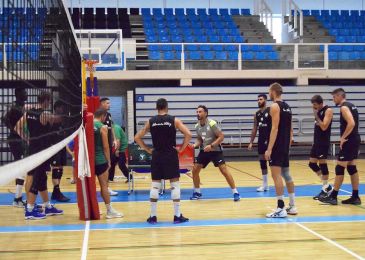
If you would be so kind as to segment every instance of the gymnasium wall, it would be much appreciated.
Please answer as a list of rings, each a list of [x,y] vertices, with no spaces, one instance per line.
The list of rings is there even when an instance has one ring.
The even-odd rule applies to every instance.
[[[210,118],[214,119],[219,122],[225,133],[225,143],[248,143],[253,121],[253,115],[258,110],[256,101],[258,93],[267,93],[269,87],[256,87],[192,87],[136,88],[135,93],[135,105],[136,125],[137,131],[141,127],[148,118],[156,113],[155,108],[155,102],[158,98],[163,97],[169,101],[170,114],[179,117],[187,124],[190,129],[193,129],[196,122],[195,109],[200,104],[206,105],[209,109]],[[295,139],[296,142],[311,142],[313,133],[313,124],[314,122],[310,100],[314,94],[320,94],[324,98],[326,103],[332,107],[334,106],[331,97],[330,92],[336,87],[320,86],[313,86],[303,87],[294,86],[290,87],[284,87],[284,93],[283,98],[292,107],[293,115],[293,124]],[[350,86],[345,88],[348,94],[348,100],[353,102],[359,109],[361,121],[360,128],[363,141],[365,134],[365,86]],[[334,141],[339,140],[339,108],[334,107],[335,117],[333,128]]]

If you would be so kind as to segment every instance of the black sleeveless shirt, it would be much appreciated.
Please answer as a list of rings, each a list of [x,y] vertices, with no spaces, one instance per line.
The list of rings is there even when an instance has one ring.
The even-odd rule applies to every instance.
[[[41,108],[35,109],[37,108],[31,108],[26,114],[26,120],[28,128],[30,140],[29,141],[29,148],[30,154],[33,154],[38,152],[46,148],[50,145],[50,136],[46,135],[50,130],[50,126],[49,124],[45,125],[41,124],[40,118],[42,113],[45,111]]]
[[[350,102],[345,101],[341,106],[345,106],[348,107],[353,117],[355,124],[355,126],[352,131],[348,136],[347,139],[355,139],[359,138],[358,126],[359,124],[359,115],[358,110],[356,106]],[[347,126],[347,122],[346,121],[343,117],[342,113],[340,113],[340,131],[341,137],[343,134]]]
[[[258,141],[258,145],[264,145],[267,141],[267,144],[270,136],[271,128],[271,123],[270,108],[268,107],[262,111],[260,110],[257,111],[255,117],[256,115],[256,125],[258,129],[259,134]]]
[[[331,131],[332,119],[327,129],[324,131],[316,124],[315,123],[314,132],[314,143],[315,145],[324,146],[328,146],[330,145]],[[323,121],[325,117],[325,114],[327,110],[329,107],[328,106],[324,106],[322,109],[317,112],[317,115],[321,121]]]
[[[292,112],[290,107],[286,102],[282,101],[276,101],[279,107],[280,111],[280,119],[278,129],[277,137],[273,148],[273,152],[278,151],[284,154],[289,154],[290,140],[292,121]]]
[[[153,117],[149,119],[150,129],[154,150],[161,152],[165,152],[174,151],[174,147],[176,147],[176,134],[175,121],[175,117],[165,114],[167,115],[158,115]]]

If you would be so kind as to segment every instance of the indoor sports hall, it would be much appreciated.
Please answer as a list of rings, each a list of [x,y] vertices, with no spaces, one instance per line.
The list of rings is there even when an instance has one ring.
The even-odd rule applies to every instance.
[[[0,259],[177,259],[365,259],[365,0],[220,0],[183,1],[169,0],[2,0],[0,7]]]

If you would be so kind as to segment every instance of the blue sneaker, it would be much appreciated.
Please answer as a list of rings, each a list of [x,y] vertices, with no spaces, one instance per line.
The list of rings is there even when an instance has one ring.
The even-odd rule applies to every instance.
[[[235,202],[240,200],[240,194],[238,193],[234,193],[233,198],[234,196],[234,200]]]
[[[46,207],[45,210],[45,214],[48,216],[59,215],[63,215],[63,210],[60,210],[55,207],[53,206],[55,205],[51,205],[51,207],[49,208]]]
[[[194,192],[192,196],[191,198],[190,196],[190,200],[198,200],[202,198],[202,193],[196,192]]]
[[[25,207],[25,218],[26,220],[30,220],[45,219],[46,217],[46,215],[40,212],[39,211],[35,206],[32,211],[28,211],[27,207],[26,209]]]

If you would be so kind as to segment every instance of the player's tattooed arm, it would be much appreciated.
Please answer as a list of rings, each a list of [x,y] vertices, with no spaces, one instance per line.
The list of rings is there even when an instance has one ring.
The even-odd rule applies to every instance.
[[[325,117],[324,117],[323,121],[319,118],[317,113],[314,113],[315,119],[317,123],[316,123],[321,129],[323,131],[327,130],[332,120],[333,116],[333,110],[330,108],[328,108],[325,113]]]
[[[150,154],[152,154],[153,150],[153,149],[147,146],[143,140],[143,138],[150,130],[150,125],[149,121],[147,121],[144,127],[136,134],[134,139],[137,144],[144,150]]]
[[[253,143],[256,137],[257,131],[257,123],[256,116],[254,116],[254,123],[251,134],[249,146],[248,144],[248,150],[252,150]]]

